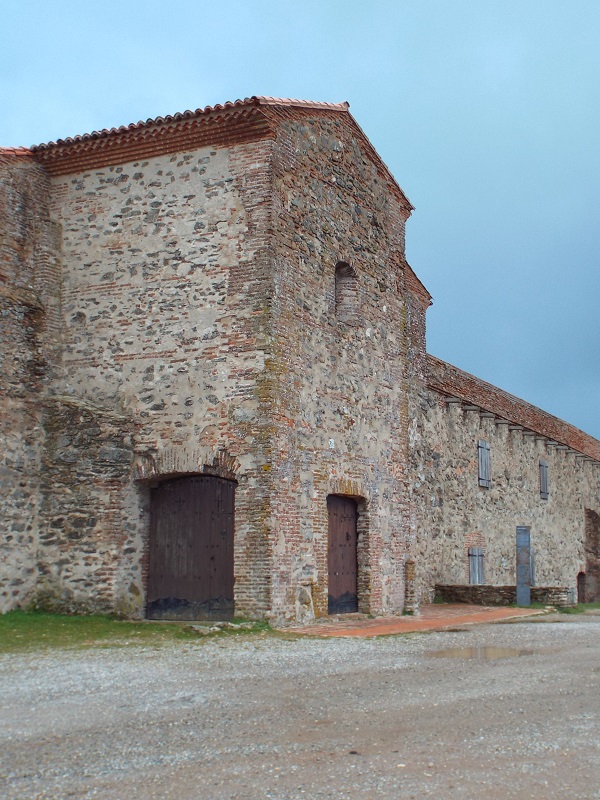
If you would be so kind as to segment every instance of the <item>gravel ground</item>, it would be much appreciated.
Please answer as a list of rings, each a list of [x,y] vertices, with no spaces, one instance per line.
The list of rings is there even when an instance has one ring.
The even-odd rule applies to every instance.
[[[476,626],[471,629],[375,639],[287,639],[274,636],[224,637],[158,647],[128,646],[1,656],[0,661],[0,796],[6,800],[82,798],[132,799],[173,798],[180,800],[338,798],[526,798],[533,800],[600,798],[600,617],[561,617],[563,621]],[[472,648],[471,658],[434,655],[439,649]],[[514,648],[514,655],[480,648]]]

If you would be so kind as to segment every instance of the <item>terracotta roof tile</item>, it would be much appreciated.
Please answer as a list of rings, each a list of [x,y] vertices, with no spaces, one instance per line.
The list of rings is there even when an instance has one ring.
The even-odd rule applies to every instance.
[[[27,158],[32,157],[32,152],[30,149],[23,147],[0,147],[0,158],[4,157]]]
[[[213,113],[255,106],[289,106],[346,112],[350,105],[346,102],[336,104],[294,99],[253,96],[252,97],[192,110],[188,110],[171,115],[161,116],[129,124],[57,140],[56,142],[44,143],[30,147],[32,152],[38,152],[52,148],[71,144],[104,138],[119,133],[132,132],[161,125],[199,118]]]
[[[309,108],[331,110],[343,112],[348,110],[349,106],[349,102],[336,103],[332,103],[286,98],[279,98],[259,96],[254,96],[248,100],[254,101],[259,105],[272,105],[289,106]]]
[[[345,115],[355,134],[373,161],[380,175],[398,198],[407,217],[413,208],[382,159],[349,111],[348,102],[332,103],[286,98],[254,96],[247,98],[147,120],[33,146],[31,150],[37,161],[43,164],[51,175],[72,174],[83,170],[128,162],[172,152],[181,152],[210,144],[226,146],[246,141],[275,138],[278,125],[277,117],[282,113],[340,113]]]

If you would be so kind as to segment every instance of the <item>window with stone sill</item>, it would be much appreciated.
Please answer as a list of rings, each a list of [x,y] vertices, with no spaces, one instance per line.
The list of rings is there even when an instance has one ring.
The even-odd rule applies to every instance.
[[[359,303],[358,279],[354,270],[347,262],[338,262],[335,271],[335,316],[338,321],[346,323],[356,322]]]

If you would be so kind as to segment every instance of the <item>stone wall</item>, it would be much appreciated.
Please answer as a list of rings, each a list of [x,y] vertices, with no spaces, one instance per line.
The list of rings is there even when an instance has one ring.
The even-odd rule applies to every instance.
[[[28,604],[32,598],[37,579],[37,555],[39,524],[40,468],[43,439],[44,380],[51,371],[58,343],[59,293],[59,231],[49,218],[48,199],[49,185],[45,172],[21,151],[0,151],[0,492],[2,503],[0,518],[0,613]]]
[[[414,411],[414,434],[411,454],[412,488],[419,535],[414,553],[422,601],[432,598],[435,584],[464,584],[469,582],[468,547],[478,547],[484,550],[484,582],[494,586],[515,584],[516,578],[515,555],[516,526],[530,526],[535,578],[537,586],[576,588],[578,574],[586,569],[585,548],[585,527],[586,509],[598,509],[600,505],[599,464],[596,460],[550,438],[550,430],[538,420],[551,417],[521,401],[509,397],[514,407],[510,415],[538,426],[537,431],[504,417],[507,408],[499,404],[494,414],[495,392],[485,392],[487,384],[463,373],[462,387],[472,380],[478,387],[471,403],[465,391],[462,401],[449,385],[447,394],[441,394],[435,388],[424,390]],[[489,444],[491,479],[489,489],[478,484],[478,443],[481,439]],[[557,419],[554,431],[561,430],[563,438],[588,449],[593,448],[595,440]],[[540,491],[540,460],[548,463],[549,495],[545,500]]]
[[[516,605],[516,586],[462,585],[435,585],[435,599],[448,603],[467,603],[479,605]],[[530,594],[531,602],[560,607],[569,607],[575,605],[576,599],[573,587],[549,587],[537,586],[531,587]]]
[[[47,436],[43,450],[44,480],[40,487],[38,602],[58,608],[143,611],[149,491],[160,479],[214,470],[237,480],[235,560],[237,612],[256,617],[269,611],[274,619],[310,618],[327,612],[327,494],[349,494],[359,501],[361,609],[376,613],[402,611],[404,563],[410,532],[406,469],[408,414],[406,392],[416,353],[424,352],[424,291],[404,260],[404,223],[411,207],[358,128],[339,115],[302,110],[295,114],[279,110],[252,125],[251,141],[243,141],[241,127],[232,142],[111,165],[102,147],[96,168],[88,143],[36,149],[51,174],[51,226],[60,236],[64,274],[52,284],[58,300],[52,316],[63,324],[44,375],[48,400],[38,411]],[[356,279],[356,314],[336,318],[334,273],[337,262],[345,257]],[[130,154],[149,145],[126,134]],[[54,337],[45,334],[38,343],[48,348]]]
[[[483,548],[487,583],[514,584],[514,527],[531,526],[537,580],[549,587],[574,587],[578,573],[600,560],[597,537],[585,545],[585,517],[598,511],[598,441],[425,353],[425,313],[431,298],[405,260],[404,228],[412,207],[344,106],[252,99],[22,151],[1,151],[0,336],[1,486],[6,503],[2,519],[0,611],[32,602],[66,610],[114,611],[136,617],[144,613],[151,491],[162,479],[208,472],[237,481],[234,555],[236,612],[247,616],[308,622],[327,613],[327,495],[347,495],[358,501],[358,608],[371,614],[395,614],[432,597],[435,584],[468,581],[468,547]],[[489,443],[492,469],[490,488],[478,486],[477,440]],[[546,500],[539,493],[539,458],[548,462],[550,493]]]
[[[143,566],[144,544],[139,530],[141,509],[131,485],[133,455],[130,420],[86,402],[68,397],[49,398],[44,416],[45,441],[42,470],[38,566],[39,576],[35,594],[35,605],[62,612],[114,612],[129,616],[140,616],[143,612]]]
[[[263,373],[268,339],[269,225],[270,220],[269,169],[271,144],[269,140],[224,148],[206,147],[194,152],[160,157],[53,178],[53,216],[63,227],[64,275],[64,379],[55,386],[57,393],[67,389],[75,403],[82,401],[128,420],[125,429],[135,451],[135,483],[128,488],[134,501],[125,535],[135,538],[135,548],[117,554],[125,574],[132,575],[147,542],[147,522],[140,510],[151,483],[169,476],[199,472],[225,462],[238,482],[236,505],[236,598],[240,614],[263,615],[269,603],[269,566],[265,525],[268,515],[264,474],[268,445]],[[93,528],[97,542],[110,549],[117,536],[106,516],[97,514]],[[46,547],[45,569],[51,573],[57,555]],[[97,482],[111,481],[110,470],[102,469]],[[93,571],[100,586],[106,576],[100,569]],[[105,596],[105,588],[97,588],[98,597]]]
[[[343,118],[314,114],[308,118],[289,115],[281,119],[274,157],[275,280],[273,310],[273,355],[266,368],[276,388],[273,415],[274,430],[272,531],[273,543],[273,615],[280,620],[296,616],[304,621],[327,614],[327,552],[328,530],[327,496],[334,493],[354,497],[359,503],[359,610],[376,614],[402,612],[404,597],[404,563],[410,530],[405,468],[407,457],[406,363],[410,337],[404,251],[404,224],[411,207],[397,187],[392,190],[354,131]],[[341,312],[336,307],[336,265],[344,264],[342,275],[355,275],[355,285]]]

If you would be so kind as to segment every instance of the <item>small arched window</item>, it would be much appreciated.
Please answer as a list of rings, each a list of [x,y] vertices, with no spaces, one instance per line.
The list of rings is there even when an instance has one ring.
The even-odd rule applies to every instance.
[[[338,262],[335,271],[335,313],[338,320],[344,322],[350,322],[355,321],[359,305],[358,282],[354,269],[347,262]]]

